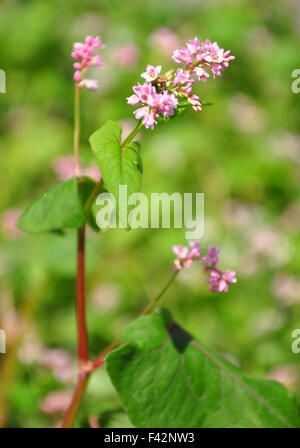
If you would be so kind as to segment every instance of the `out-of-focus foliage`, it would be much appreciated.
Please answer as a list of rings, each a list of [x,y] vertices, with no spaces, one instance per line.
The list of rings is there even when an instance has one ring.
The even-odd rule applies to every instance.
[[[74,294],[76,233],[70,230],[63,236],[52,234],[28,236],[14,229],[13,223],[21,210],[57,181],[58,157],[72,155],[73,95],[71,48],[74,41],[81,41],[86,34],[100,35],[107,46],[104,52],[106,68],[98,74],[101,88],[98,92],[83,91],[81,104],[82,118],[81,139],[82,163],[89,167],[94,161],[88,142],[89,136],[109,119],[117,121],[126,129],[132,126],[134,109],[125,102],[147,63],[172,68],[171,49],[174,44],[197,36],[215,40],[226,49],[230,48],[236,59],[220,79],[201,85],[198,90],[201,99],[215,103],[201,112],[186,111],[169,123],[160,123],[154,131],[143,131],[141,137],[144,172],[142,191],[148,194],[152,192],[205,192],[205,233],[201,245],[216,244],[221,250],[221,266],[236,269],[239,281],[227,294],[211,294],[198,267],[183,271],[164,301],[178,322],[202,341],[238,365],[249,376],[276,378],[300,395],[299,356],[291,351],[292,330],[300,327],[300,199],[299,194],[300,96],[291,92],[292,70],[300,68],[299,47],[300,6],[296,0],[211,0],[147,0],[143,1],[99,0],[30,1],[2,0],[0,12],[0,63],[7,76],[7,94],[0,94],[0,196],[1,218],[0,279],[0,325],[7,333],[7,355],[0,355],[0,372],[8,356],[12,367],[9,381],[0,385],[0,414],[7,414],[7,426],[52,426],[60,420],[60,411],[73,387],[76,344]],[[120,229],[88,234],[87,287],[90,353],[96,354],[109,343],[163,285],[169,275],[173,260],[171,245],[185,242],[184,230],[175,229],[148,229],[127,231]],[[81,426],[88,426],[88,416],[97,415],[103,427],[130,427],[129,422],[103,368],[92,377],[79,420]],[[47,415],[56,406],[56,414]],[[166,27],[174,33],[161,32]],[[58,391],[65,394],[50,396]]]

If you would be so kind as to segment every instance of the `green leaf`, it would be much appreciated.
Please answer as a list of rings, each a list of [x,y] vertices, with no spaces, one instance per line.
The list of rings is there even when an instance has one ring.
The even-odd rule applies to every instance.
[[[246,376],[232,364],[198,342],[175,323],[167,312],[161,310],[155,314],[142,317],[128,325],[123,332],[122,339],[126,343],[108,355],[106,364],[109,375],[121,398],[132,422],[136,427],[157,428],[210,428],[214,427],[271,428],[299,427],[300,423],[298,411],[292,394],[280,384],[274,381],[252,379]]]
[[[114,195],[118,206],[119,200],[119,185],[127,185],[127,195],[140,191],[142,179],[142,164],[139,149],[139,144],[134,142],[122,148],[121,145],[121,137],[122,127],[117,123],[109,120],[105,125],[95,132],[90,138],[90,142],[92,150],[95,155],[102,173],[104,181],[109,192]]]
[[[67,181],[59,183],[44,193],[24,211],[19,220],[17,226],[24,231],[30,233],[36,233],[60,230],[66,228],[78,228],[85,224],[86,219],[81,200],[78,191],[77,178],[73,178]]]

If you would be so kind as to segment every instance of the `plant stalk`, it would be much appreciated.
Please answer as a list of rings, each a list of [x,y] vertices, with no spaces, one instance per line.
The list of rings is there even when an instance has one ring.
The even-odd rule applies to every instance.
[[[85,226],[84,226],[77,230],[77,269],[76,292],[76,306],[77,326],[78,348],[78,355],[79,365],[85,364],[88,359],[88,342],[86,322],[85,297]]]
[[[80,89],[77,83],[75,83],[74,92],[74,146],[75,168],[75,175],[79,178],[81,174],[80,165],[79,147],[80,127],[80,120],[79,105]]]
[[[85,372],[80,371],[78,377],[77,383],[73,394],[71,403],[65,415],[64,420],[62,426],[64,428],[72,428],[74,424],[78,411],[81,402],[85,392],[90,374]]]

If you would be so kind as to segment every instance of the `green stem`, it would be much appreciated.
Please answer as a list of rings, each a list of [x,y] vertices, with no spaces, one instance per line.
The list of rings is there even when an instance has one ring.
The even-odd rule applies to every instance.
[[[75,83],[74,98],[74,145],[75,167],[75,175],[80,178],[80,166],[79,147],[80,124],[79,103],[79,99],[80,89],[77,83]]]
[[[143,125],[142,120],[139,120],[136,127],[133,130],[127,137],[123,142],[121,145],[121,148],[123,148],[130,143],[133,139],[138,133],[141,129]]]
[[[89,367],[88,354],[88,344],[86,323],[85,310],[85,225],[77,231],[78,238],[77,259],[77,283],[76,306],[77,323],[78,345],[79,373],[77,383],[73,395],[71,403],[65,415],[63,423],[63,428],[71,428],[74,424],[79,407],[84,395],[88,382],[89,377],[92,371],[104,364],[104,356],[121,341],[117,339],[104,350],[99,355]],[[80,178],[79,143],[79,128],[80,124],[79,109],[79,87],[75,84],[74,109],[74,148],[76,175]],[[99,192],[103,182],[102,177],[95,186],[87,200],[84,209],[86,214],[89,212],[94,200]],[[123,148],[133,140],[143,126],[141,119],[135,128],[122,143],[121,148]],[[159,297],[163,294],[171,283],[164,288],[162,293]],[[156,297],[155,301],[159,300]]]
[[[164,294],[172,284],[177,276],[179,271],[174,271],[176,272],[173,272],[169,280],[164,287],[156,297],[147,305],[143,311],[142,310],[141,316],[143,316],[147,314],[152,311],[152,309],[156,306],[158,302]]]
[[[88,359],[88,342],[86,322],[85,289],[85,226],[84,226],[77,230],[77,267],[76,290],[76,306],[77,326],[78,348],[78,356],[79,364],[81,365],[86,363]]]
[[[140,316],[143,316],[151,312],[152,310],[156,305],[172,284],[177,276],[179,271],[174,271],[176,272],[173,272],[170,278],[166,284],[159,293],[144,309],[140,314]],[[105,361],[105,357],[107,353],[108,353],[114,348],[121,342],[120,338],[117,338],[106,348],[98,354],[98,356],[94,359],[93,364],[93,370],[103,365]]]
[[[99,192],[101,188],[103,183],[103,179],[101,178],[95,185],[86,202],[84,207],[84,211],[86,215],[88,214],[91,208],[93,203]]]

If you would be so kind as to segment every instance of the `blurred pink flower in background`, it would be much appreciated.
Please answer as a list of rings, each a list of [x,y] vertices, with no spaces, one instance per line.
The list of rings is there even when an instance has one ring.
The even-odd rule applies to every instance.
[[[266,227],[253,228],[249,236],[249,253],[257,257],[263,257],[268,259],[270,266],[280,266],[284,264],[291,258],[292,254],[292,247],[288,240],[287,236],[280,232],[276,229],[270,226],[264,226]]]
[[[233,125],[236,126],[239,131],[244,133],[255,134],[260,133],[265,125],[266,120],[265,115],[252,98],[244,94],[237,94],[231,99],[231,103],[229,107],[229,112],[232,119]]]
[[[289,274],[277,274],[272,281],[271,289],[274,296],[282,305],[287,306],[292,305],[296,303],[300,303],[300,278],[295,277]]]
[[[175,49],[181,45],[181,41],[177,35],[177,34],[168,28],[159,28],[152,33],[149,37],[149,45],[155,50],[161,53],[165,58],[170,57]]]
[[[269,145],[272,155],[277,158],[285,158],[289,159],[293,162],[300,164],[300,134],[294,134],[290,132],[285,131],[279,133],[275,135],[271,135]]]
[[[35,333],[32,332],[27,334],[24,338],[18,354],[20,361],[26,364],[31,364],[35,363],[42,367],[50,370],[55,378],[62,383],[72,383],[76,376],[76,363],[75,361],[69,352],[63,349],[52,349],[44,347]]]
[[[125,43],[125,44],[117,46],[112,50],[111,57],[114,63],[117,65],[122,68],[126,68],[131,70],[136,67],[140,55],[140,51],[138,47],[138,46],[133,43]]]
[[[72,397],[72,391],[64,391],[58,390],[60,391],[55,391],[51,392],[44,397],[39,406],[40,410],[46,414],[52,414],[56,415],[59,414],[63,414],[67,409],[71,401]]]
[[[66,181],[74,177],[75,173],[75,162],[73,156],[60,156],[54,160],[52,165],[55,173],[60,181]],[[98,182],[101,177],[101,173],[96,162],[82,168],[82,175],[87,176],[91,178]]]
[[[298,231],[299,227],[300,217],[300,202],[296,203],[290,203],[285,209],[282,215],[280,220],[285,230],[294,231]]]
[[[121,292],[119,288],[116,284],[108,282],[100,285],[92,290],[91,295],[92,302],[96,308],[103,312],[107,312],[112,310],[116,308],[119,304],[121,300]]]
[[[295,366],[293,365],[281,365],[270,370],[268,374],[268,378],[274,380],[281,382],[284,385],[289,389],[293,391],[297,390],[297,389],[299,385],[299,372]]]
[[[3,212],[2,217],[2,228],[4,233],[8,238],[15,239],[19,238],[22,234],[21,230],[16,227],[15,225],[21,215],[22,211],[16,208],[12,208],[7,210]]]
[[[41,354],[39,361],[40,365],[52,370],[53,374],[59,381],[64,382],[68,382],[75,378],[76,372],[76,367],[74,362],[69,352],[65,350],[61,349],[44,349]]]

